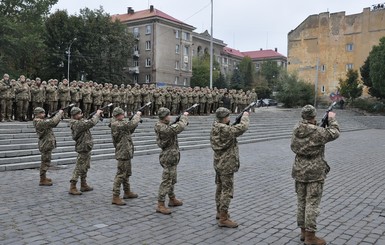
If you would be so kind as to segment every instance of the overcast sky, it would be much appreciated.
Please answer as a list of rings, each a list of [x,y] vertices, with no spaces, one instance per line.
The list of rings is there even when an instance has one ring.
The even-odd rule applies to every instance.
[[[268,48],[271,49],[277,48],[280,53],[287,55],[287,35],[290,30],[294,29],[304,20],[310,15],[328,11],[331,13],[336,12],[345,11],[347,15],[352,14],[360,13],[364,8],[384,1],[353,0],[355,1],[343,0],[324,0],[320,1],[298,0],[240,0],[236,1],[232,0],[214,0],[214,37],[223,40],[230,47],[245,51],[264,49]],[[79,13],[79,9],[86,7],[93,9],[97,9],[101,5],[108,14],[122,14],[126,13],[128,7],[133,7],[135,11],[146,9],[151,5],[160,10],[170,15],[195,27],[197,32],[202,32],[207,29],[210,30],[210,4],[211,0],[75,0],[60,0],[51,10],[61,9],[65,9],[71,14]]]

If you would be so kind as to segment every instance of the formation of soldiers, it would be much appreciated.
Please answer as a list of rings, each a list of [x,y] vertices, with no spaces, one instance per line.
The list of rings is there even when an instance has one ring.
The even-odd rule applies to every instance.
[[[249,91],[235,90],[202,88],[198,87],[192,88],[168,87],[158,88],[153,84],[149,85],[145,83],[142,87],[138,84],[132,85],[121,84],[120,86],[109,83],[101,84],[91,81],[86,82],[78,81],[69,82],[66,78],[60,82],[56,79],[51,79],[47,81],[41,81],[40,77],[33,80],[29,79],[22,75],[16,80],[10,78],[8,74],[4,74],[3,78],[0,82],[0,122],[17,120],[22,121],[33,120],[33,109],[37,107],[44,108],[48,115],[49,114],[72,103],[83,110],[85,116],[87,116],[92,112],[112,102],[114,106],[104,112],[104,117],[111,117],[113,108],[119,107],[124,110],[126,115],[130,115],[140,107],[148,102],[152,102],[152,106],[145,111],[142,116],[147,116],[156,115],[159,108],[164,107],[169,109],[172,115],[179,114],[189,107],[196,103],[200,106],[192,113],[195,115],[205,115],[213,113],[222,105],[235,113],[240,111],[253,101],[257,101],[257,95],[254,90]],[[68,112],[65,112],[64,118],[69,118]]]

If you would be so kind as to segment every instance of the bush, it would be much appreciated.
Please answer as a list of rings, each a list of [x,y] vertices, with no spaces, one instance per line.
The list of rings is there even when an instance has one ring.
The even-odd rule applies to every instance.
[[[356,108],[359,109],[372,113],[379,113],[384,114],[385,112],[385,105],[383,102],[379,101],[375,101],[368,99],[364,99],[360,98],[350,103],[350,107]]]
[[[314,87],[310,84],[303,81],[298,78],[296,74],[283,73],[279,79],[279,90],[277,94],[277,99],[284,104],[285,107],[301,107],[307,104],[313,104],[314,94]]]

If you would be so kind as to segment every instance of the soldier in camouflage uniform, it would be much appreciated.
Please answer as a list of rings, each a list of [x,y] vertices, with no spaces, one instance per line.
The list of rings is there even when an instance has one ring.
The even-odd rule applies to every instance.
[[[134,111],[135,102],[135,98],[131,87],[130,85],[127,85],[126,93],[127,103],[127,111],[128,115],[131,115]]]
[[[118,85],[114,85],[113,88],[110,93],[111,93],[111,97],[113,105],[114,109],[115,108],[119,107],[121,102],[121,98],[119,89]]]
[[[87,117],[88,117],[91,112],[91,106],[93,101],[92,94],[92,89],[89,84],[90,83],[86,82],[82,89],[82,95],[84,110],[84,116]]]
[[[172,101],[172,107],[171,112],[174,116],[175,115],[179,113],[179,106],[180,100],[178,91],[175,89],[174,89],[171,95]]]
[[[127,204],[120,198],[120,189],[123,184],[124,195],[122,199],[136,198],[139,196],[135,193],[131,192],[129,181],[129,177],[131,176],[131,159],[133,158],[134,150],[134,146],[132,140],[131,135],[135,130],[139,123],[141,118],[141,113],[139,110],[136,114],[131,120],[124,120],[124,110],[118,107],[113,109],[113,117],[112,121],[110,125],[113,142],[115,149],[115,157],[118,162],[117,165],[117,172],[114,180],[113,189],[113,193],[112,204],[119,205],[123,205]]]
[[[32,106],[34,109],[38,107],[42,107],[44,106],[45,98],[46,98],[45,87],[41,84],[41,80],[40,78],[36,78],[36,82],[34,86],[31,87],[32,102]]]
[[[53,112],[57,110],[57,86],[55,85],[55,81],[52,79],[48,81],[48,84],[46,88],[46,100],[48,103],[48,111],[49,113]]]
[[[77,107],[73,107],[70,112],[72,117],[70,121],[70,126],[72,133],[72,137],[75,142],[75,149],[78,154],[76,166],[73,172],[72,177],[70,181],[70,187],[69,194],[76,195],[80,195],[84,192],[93,190],[93,188],[88,185],[86,179],[88,170],[90,166],[91,151],[93,147],[93,139],[90,130],[93,127],[98,123],[103,112],[102,110],[97,110],[95,115],[89,120],[83,119],[83,115],[81,109]],[[81,181],[81,185],[80,192],[77,190],[76,185],[76,184],[80,175]]]
[[[301,115],[303,120],[294,127],[291,144],[291,149],[296,155],[292,170],[292,176],[295,180],[295,188],[297,195],[297,223],[301,230],[301,241],[304,241],[306,245],[314,244],[319,245],[326,244],[324,239],[316,237],[315,233],[317,229],[316,224],[316,219],[319,213],[319,207],[322,195],[324,182],[326,176],[330,169],[324,158],[325,144],[338,138],[340,134],[339,126],[335,118],[335,112],[329,112],[328,117],[329,126],[325,128],[317,126],[316,118],[316,111],[314,107],[310,105],[306,105],[302,109]]]
[[[140,87],[138,84],[135,84],[134,89],[133,87],[132,92],[134,99],[134,108],[133,112],[134,111],[140,108],[141,106],[142,101]]]
[[[228,211],[231,199],[233,198],[233,193],[234,173],[238,171],[240,165],[239,158],[239,151],[236,138],[242,135],[248,129],[249,121],[248,112],[244,112],[240,123],[235,125],[230,125],[230,110],[221,106],[215,111],[217,120],[213,124],[210,137],[211,145],[214,152],[214,167],[216,174],[215,182],[217,187],[215,197],[217,212],[216,218],[219,219],[218,224],[221,227],[236,228],[238,224],[229,219]]]
[[[40,178],[39,186],[52,186],[52,179],[46,177],[46,173],[51,163],[52,150],[56,148],[56,140],[52,129],[58,125],[64,113],[61,109],[53,118],[49,119],[45,119],[45,110],[40,107],[36,107],[34,110],[35,119],[32,121],[39,139],[38,145],[41,155]]]
[[[8,74],[4,74],[3,78],[0,82],[0,105],[1,109],[0,114],[1,112],[0,118],[0,122],[1,122],[5,121],[3,120],[12,121],[12,103],[13,105],[12,98],[12,94],[13,88],[10,82]]]
[[[16,99],[17,105],[17,112],[18,116],[17,117],[19,121],[27,121],[27,112],[29,103],[30,95],[30,89],[29,85],[26,82],[25,76],[21,74],[20,79],[15,88]]]
[[[71,103],[75,104],[75,106],[80,107],[80,103],[79,103],[81,96],[81,90],[76,81],[72,81],[71,84],[70,89],[70,93]],[[62,108],[64,108],[63,106]]]
[[[102,107],[103,101],[103,99],[102,90],[101,90],[103,85],[101,84],[96,84],[95,82],[95,86],[92,93],[93,101],[93,107],[94,107],[93,111],[95,111]]]
[[[102,107],[104,107],[111,103],[112,101],[112,97],[110,85],[107,83],[105,83],[103,88],[102,91],[102,101],[103,99]],[[108,118],[109,116],[110,118],[110,108],[106,108],[104,112],[104,117]]]
[[[123,109],[125,112],[126,114],[127,112],[127,102],[126,93],[126,89],[124,84],[121,84],[120,89],[119,87],[120,101],[120,105],[119,107]]]
[[[206,96],[206,92],[204,88],[201,88],[201,91],[197,94],[199,94],[199,105],[200,103],[199,110],[199,114],[201,115],[205,115],[206,113],[206,104],[207,100]]]
[[[71,100],[70,89],[67,78],[66,80],[65,78],[60,86],[59,84],[58,95],[60,103],[60,108],[64,108],[68,106]],[[68,118],[68,114],[67,116],[65,112],[64,117],[67,118]]]
[[[174,193],[174,186],[177,181],[177,168],[180,158],[180,154],[177,136],[180,133],[184,130],[188,123],[187,117],[189,113],[185,112],[180,118],[180,121],[170,125],[171,116],[170,118],[170,110],[163,107],[158,110],[159,121],[155,125],[154,129],[156,134],[156,140],[158,145],[162,151],[160,154],[160,163],[163,168],[162,181],[159,188],[158,199],[158,205],[155,211],[164,214],[171,214],[171,211],[165,207],[165,198],[167,194],[170,199],[168,207],[184,205],[181,201],[177,200]]]

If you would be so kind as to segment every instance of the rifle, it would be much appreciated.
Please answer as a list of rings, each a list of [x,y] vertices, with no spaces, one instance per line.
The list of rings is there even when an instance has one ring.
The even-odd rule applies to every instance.
[[[65,110],[70,108],[74,106],[75,106],[75,104],[71,104],[59,110],[55,111],[51,113],[50,112],[50,117],[48,118],[52,118],[61,110]]]
[[[99,109],[102,110],[103,110],[103,111],[108,108],[109,108],[114,104],[112,103],[111,103]],[[90,119],[95,115],[97,111],[95,111],[91,113],[87,119],[89,120]],[[100,120],[101,121],[103,121],[103,117],[101,115]]]
[[[144,106],[140,107],[137,111],[139,111],[143,113],[146,107],[147,107],[151,106],[152,102],[147,102]],[[132,114],[129,119],[129,120],[133,120],[131,119],[133,118],[135,114]],[[141,118],[140,123],[142,123],[142,119]]]
[[[326,128],[324,127],[328,126],[328,113],[333,110],[333,108],[336,104],[338,102],[333,102],[332,105],[327,108],[326,112],[323,117],[321,121],[320,126],[321,127]]]
[[[186,109],[184,112],[188,112],[189,113],[195,109],[199,104],[194,104],[194,105]],[[184,113],[180,114],[177,116],[175,120],[172,124],[175,124],[179,122],[181,117],[183,114]]]
[[[256,102],[253,102],[250,104],[239,114],[238,115],[235,120],[233,124],[231,125],[236,125],[240,123],[244,112],[248,112],[250,109],[256,105]]]

